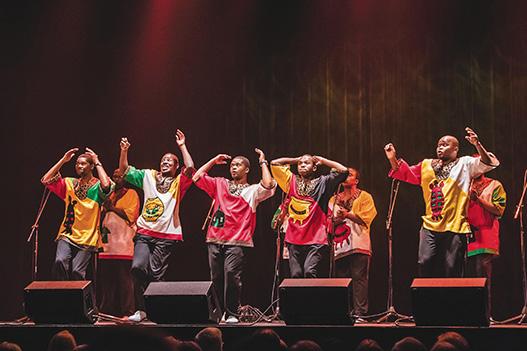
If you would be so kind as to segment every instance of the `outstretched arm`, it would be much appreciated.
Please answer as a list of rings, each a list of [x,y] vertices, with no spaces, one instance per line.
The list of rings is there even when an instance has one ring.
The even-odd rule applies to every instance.
[[[111,181],[104,168],[100,162],[98,156],[94,151],[87,147],[86,148],[86,153],[90,155],[93,159],[98,176],[101,183],[101,187],[105,192],[109,189],[111,185]]]
[[[321,164],[333,169],[340,173],[348,172],[348,169],[343,165],[338,162],[331,160],[328,159],[321,156],[314,156],[313,158],[316,164]]]
[[[300,158],[300,157],[293,158],[289,157],[284,157],[276,159],[275,159],[271,161],[271,165],[275,165],[279,166],[286,165],[297,164]]]
[[[482,162],[487,165],[494,166],[492,157],[489,153],[483,146],[479,140],[478,136],[471,128],[467,127],[465,129],[466,133],[467,131],[467,136],[465,136],[465,139],[475,147],[479,154],[481,158],[481,162]]]
[[[206,163],[196,171],[196,172],[192,178],[194,182],[198,181],[205,174],[215,165],[218,164],[226,164],[228,160],[232,159],[230,158],[232,157],[226,154],[219,154],[213,158]]]
[[[273,187],[273,179],[269,170],[268,166],[268,162],[265,158],[265,155],[261,149],[255,148],[255,152],[259,154],[259,164],[261,168],[262,176],[261,183],[264,188],[269,189]]]
[[[64,154],[64,155],[55,165],[51,167],[45,175],[41,178],[41,183],[45,184],[49,183],[56,175],[60,170],[63,165],[71,160],[75,154],[79,149],[77,148],[73,148],[69,150]]]
[[[176,134],[176,142],[178,146],[179,147],[183,157],[183,161],[186,168],[194,168],[194,163],[190,154],[185,144],[186,140],[184,133],[181,130],[177,129]]]
[[[122,137],[120,143],[120,149],[119,168],[119,172],[124,175],[126,172],[129,166],[128,161],[128,150],[130,146],[131,145],[126,137]]]

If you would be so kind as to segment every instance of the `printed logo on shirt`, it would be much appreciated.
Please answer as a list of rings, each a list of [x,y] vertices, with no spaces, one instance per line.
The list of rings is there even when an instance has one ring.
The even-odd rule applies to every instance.
[[[309,207],[311,203],[308,201],[298,199],[294,197],[291,197],[291,200],[289,204],[289,213],[290,219],[291,217],[293,221],[298,221],[302,224],[303,221],[309,217],[310,211]]]
[[[164,211],[164,205],[162,201],[157,197],[155,198],[148,198],[145,203],[143,210],[142,217],[148,222],[153,222],[157,221],[158,218],[161,217]]]

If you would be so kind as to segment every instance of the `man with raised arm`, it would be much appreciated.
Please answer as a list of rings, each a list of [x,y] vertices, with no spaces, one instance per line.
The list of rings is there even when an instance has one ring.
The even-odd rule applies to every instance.
[[[178,175],[179,159],[175,154],[167,153],[161,157],[160,170],[146,169],[138,169],[128,164],[128,151],[130,144],[126,138],[122,138],[120,144],[121,151],[119,165],[119,169],[124,175],[124,179],[128,182],[144,191],[144,201],[142,210],[137,222],[137,233],[134,239],[134,254],[131,271],[134,282],[134,288],[135,302],[137,311],[132,315],[128,317],[128,321],[139,322],[146,318],[143,293],[150,282],[162,280],[168,266],[168,260],[175,243],[182,240],[182,230],[179,215],[179,209],[182,198],[192,183],[192,175],[194,171],[194,164],[185,144],[185,135],[178,129],[176,133],[176,142],[183,156],[184,167]]]
[[[102,204],[110,193],[112,188],[112,183],[101,164],[96,153],[87,147],[86,152],[78,156],[75,164],[76,178],[63,178],[59,172],[62,166],[73,158],[79,149],[74,148],[67,151],[61,159],[42,177],[41,181],[50,191],[54,193],[65,202],[65,214],[56,239],[57,243],[55,262],[53,268],[53,275],[55,280],[85,280],[87,267],[93,255],[100,245],[100,210]],[[93,169],[97,169],[100,180],[93,175]]]
[[[420,233],[418,261],[420,277],[461,277],[463,273],[463,266],[467,245],[467,236],[471,231],[467,216],[467,208],[469,200],[469,194],[472,180],[498,166],[499,162],[494,155],[490,153],[484,148],[475,132],[467,126],[466,131],[466,140],[475,147],[480,157],[463,156],[458,158],[459,142],[455,137],[448,135],[441,137],[438,142],[436,150],[437,158],[433,159],[426,159],[413,166],[409,166],[404,160],[398,159],[394,145],[390,143],[386,145],[384,149],[391,166],[390,177],[412,184],[421,186],[426,208]]]
[[[209,264],[214,288],[226,317],[225,322],[230,323],[238,322],[237,316],[240,303],[244,257],[248,248],[253,247],[252,237],[256,226],[256,209],[259,204],[273,195],[276,188],[276,184],[271,176],[264,153],[260,149],[255,149],[259,156],[259,165],[262,175],[259,184],[249,184],[247,179],[250,168],[250,161],[245,156],[237,156],[232,159],[229,155],[220,154],[210,160],[195,173],[193,179],[197,186],[208,194],[214,200],[213,213],[206,237],[209,256]],[[221,177],[210,177],[207,173],[216,164],[226,164],[229,159],[231,180]]]
[[[286,195],[285,200],[288,213],[286,225],[285,240],[289,253],[289,265],[292,278],[315,278],[320,277],[323,262],[328,260],[327,216],[328,202],[337,189],[340,183],[346,180],[348,173],[348,169],[340,163],[321,157],[306,154],[302,156],[293,158],[287,157],[275,159],[271,163],[271,171],[278,184]],[[330,174],[315,177],[315,172],[320,163],[332,169]],[[298,175],[293,174],[290,169],[290,165],[297,165]]]

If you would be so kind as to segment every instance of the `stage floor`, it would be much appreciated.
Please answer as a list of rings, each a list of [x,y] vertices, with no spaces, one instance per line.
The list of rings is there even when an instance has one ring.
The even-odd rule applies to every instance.
[[[491,351],[498,350],[527,350],[527,325],[508,324],[504,325],[492,325],[488,327],[430,327],[416,326],[411,323],[373,323],[357,324],[353,326],[345,325],[287,325],[283,322],[279,322],[250,324],[242,323],[231,325],[221,323],[217,326],[223,331],[225,351],[240,350],[245,340],[256,330],[260,328],[272,328],[290,345],[296,341],[303,339],[313,340],[323,345],[327,345],[339,339],[345,346],[347,350],[353,350],[360,341],[366,338],[377,340],[385,350],[389,350],[395,342],[407,336],[416,337],[431,348],[438,334],[447,331],[457,331],[467,338],[473,350]],[[67,329],[76,337],[79,344],[88,343],[102,336],[115,330],[122,326],[111,322],[98,322],[94,324],[41,324],[37,325],[30,323],[17,324],[13,323],[4,323],[0,325],[0,340],[15,342],[22,346],[24,351],[41,350],[45,349],[52,335],[60,330]],[[208,325],[180,325],[166,324],[160,325],[148,322],[137,325],[129,326],[133,328],[153,328],[182,340],[192,340],[196,333]]]

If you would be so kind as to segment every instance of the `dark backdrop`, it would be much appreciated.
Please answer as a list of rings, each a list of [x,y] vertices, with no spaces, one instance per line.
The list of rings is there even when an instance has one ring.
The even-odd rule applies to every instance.
[[[120,136],[127,136],[131,142],[130,162],[139,167],[157,167],[161,154],[178,149],[173,141],[176,127],[186,132],[190,150],[198,167],[219,152],[248,155],[256,165],[255,147],[263,148],[269,159],[308,152],[322,155],[362,170],[361,187],[373,194],[379,213],[372,227],[373,255],[370,284],[371,313],[385,310],[387,287],[387,242],[384,227],[390,184],[383,146],[390,140],[410,163],[434,155],[436,139],[447,133],[460,137],[462,155],[474,152],[463,138],[465,125],[475,128],[484,144],[500,158],[502,165],[490,175],[504,182],[509,201],[502,223],[502,256],[495,262],[494,315],[498,320],[521,312],[522,301],[519,226],[512,216],[521,192],[523,170],[527,167],[525,142],[527,102],[527,3],[520,0],[405,0],[304,1],[262,0],[206,1],[18,1],[2,4],[0,10],[2,53],[0,60],[4,197],[2,203],[3,225],[0,256],[0,320],[10,320],[22,315],[22,289],[31,279],[31,245],[26,242],[43,191],[38,179],[71,147],[93,147],[109,172],[117,166]],[[423,206],[419,188],[402,184],[394,218],[394,299],[399,312],[410,313],[409,285],[416,272],[417,235]],[[210,204],[206,195],[192,187],[180,208],[186,240],[171,257],[168,280],[207,280],[209,271],[201,224]],[[280,198],[279,194],[259,207],[254,249],[250,253],[244,281],[244,302],[263,309],[269,304],[276,239],[268,224]],[[53,240],[62,217],[63,203],[52,196],[40,221],[39,280],[49,279],[55,248]],[[216,167],[214,175],[227,175],[227,167]],[[64,166],[63,175],[73,175],[72,163]],[[251,181],[258,178],[256,166]]]

